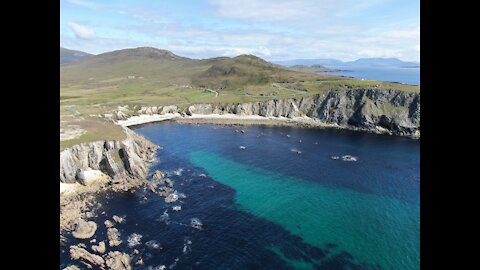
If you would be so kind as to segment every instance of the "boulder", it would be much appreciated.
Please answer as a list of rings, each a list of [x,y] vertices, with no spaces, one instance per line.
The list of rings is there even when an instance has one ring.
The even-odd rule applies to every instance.
[[[97,224],[96,223],[92,221],[88,221],[88,222],[80,218],[77,222],[75,226],[75,228],[72,234],[75,238],[82,239],[87,239],[92,237],[95,233],[97,228]]]
[[[157,170],[153,175],[153,177],[156,181],[157,180],[161,179],[165,177],[164,173],[161,171]]]
[[[104,254],[106,250],[106,246],[104,241],[100,241],[98,245],[94,245],[92,246],[92,250],[98,253],[103,254]]]
[[[128,254],[122,253],[118,251],[112,251],[114,252],[109,252],[107,257],[106,259],[106,263],[109,268],[109,269],[116,270],[130,270],[132,269],[130,263],[130,257]]]
[[[123,223],[125,220],[125,219],[116,215],[115,215],[112,217],[115,222],[119,224]]]
[[[107,231],[107,236],[109,241],[109,245],[112,247],[120,245],[122,242],[119,238],[119,234],[117,229],[115,228],[109,228]]]
[[[92,254],[85,249],[77,246],[71,246],[70,249],[70,255],[72,259],[77,260],[87,265],[87,267],[89,266],[90,269],[92,265],[103,268],[105,263],[104,259],[100,256],[93,254]]]
[[[104,224],[108,230],[108,228],[111,228],[113,227],[113,223],[109,220],[106,220],[104,223]]]

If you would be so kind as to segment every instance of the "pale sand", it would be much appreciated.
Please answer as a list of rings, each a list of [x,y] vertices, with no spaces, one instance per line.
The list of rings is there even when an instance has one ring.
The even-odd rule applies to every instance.
[[[154,122],[158,122],[175,118],[176,117],[180,117],[182,116],[178,113],[170,113],[162,115],[156,114],[152,115],[142,114],[138,116],[133,116],[125,120],[120,120],[116,122],[117,124],[125,127],[137,125]]]
[[[120,120],[116,123],[126,127],[148,123],[165,121],[166,120],[173,120],[182,123],[200,123],[223,124],[234,124],[255,125],[259,124],[268,125],[297,125],[313,127],[328,127],[341,128],[335,124],[326,124],[317,119],[311,118],[306,116],[289,118],[285,117],[267,117],[256,115],[219,114],[194,114],[190,116],[182,116],[177,113],[174,114],[156,115],[146,115],[134,116],[124,120]]]

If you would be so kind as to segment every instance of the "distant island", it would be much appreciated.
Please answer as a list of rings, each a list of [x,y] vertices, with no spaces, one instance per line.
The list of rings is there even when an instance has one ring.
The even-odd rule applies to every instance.
[[[308,66],[317,65],[321,65],[325,67],[344,67],[353,66],[376,67],[401,67],[416,68],[420,67],[420,63],[414,62],[403,61],[399,59],[395,58],[363,58],[353,61],[343,61],[335,59],[297,59],[276,61],[272,61],[273,63],[285,66],[305,65]]]
[[[309,66],[305,65],[295,65],[293,66],[287,67],[288,69],[301,72],[312,73],[332,72],[343,71],[339,69],[329,68],[326,67],[321,65],[313,65]]]

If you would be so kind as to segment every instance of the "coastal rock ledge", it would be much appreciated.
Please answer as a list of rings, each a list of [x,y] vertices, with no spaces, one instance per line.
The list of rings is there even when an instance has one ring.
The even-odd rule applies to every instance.
[[[131,180],[145,179],[148,172],[148,163],[154,161],[154,156],[158,146],[147,140],[143,137],[128,129],[124,128],[127,138],[122,141],[99,141],[75,145],[60,152],[60,182],[68,184],[77,183],[86,184],[87,179],[85,179],[86,172],[97,171],[110,177],[113,183],[118,183],[127,182]]]
[[[152,119],[156,115],[162,116],[168,113],[172,114],[183,115],[185,119],[192,117],[198,118],[202,116],[217,115],[258,116],[267,118],[288,119],[309,119],[313,126],[331,127],[416,138],[420,138],[420,93],[406,92],[397,90],[351,89],[349,90],[331,90],[323,93],[305,97],[241,103],[194,104],[184,109],[180,109],[176,106],[134,107],[135,108],[120,107],[112,115],[112,120],[120,123],[127,122],[129,118],[141,115],[150,115]],[[159,117],[159,121],[167,118]]]

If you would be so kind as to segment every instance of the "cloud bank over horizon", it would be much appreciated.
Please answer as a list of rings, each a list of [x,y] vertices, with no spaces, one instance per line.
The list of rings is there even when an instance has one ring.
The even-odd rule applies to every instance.
[[[121,49],[148,46],[169,50],[179,55],[194,58],[206,58],[220,56],[235,56],[241,54],[254,54],[268,60],[331,58],[347,61],[360,58],[381,57],[393,57],[408,61],[420,61],[420,29],[419,0],[366,0],[362,1],[348,0],[239,0],[235,1],[223,0],[196,1],[192,0],[177,1],[115,0],[96,1],[90,0],[61,0],[60,29],[60,46],[95,54]]]

